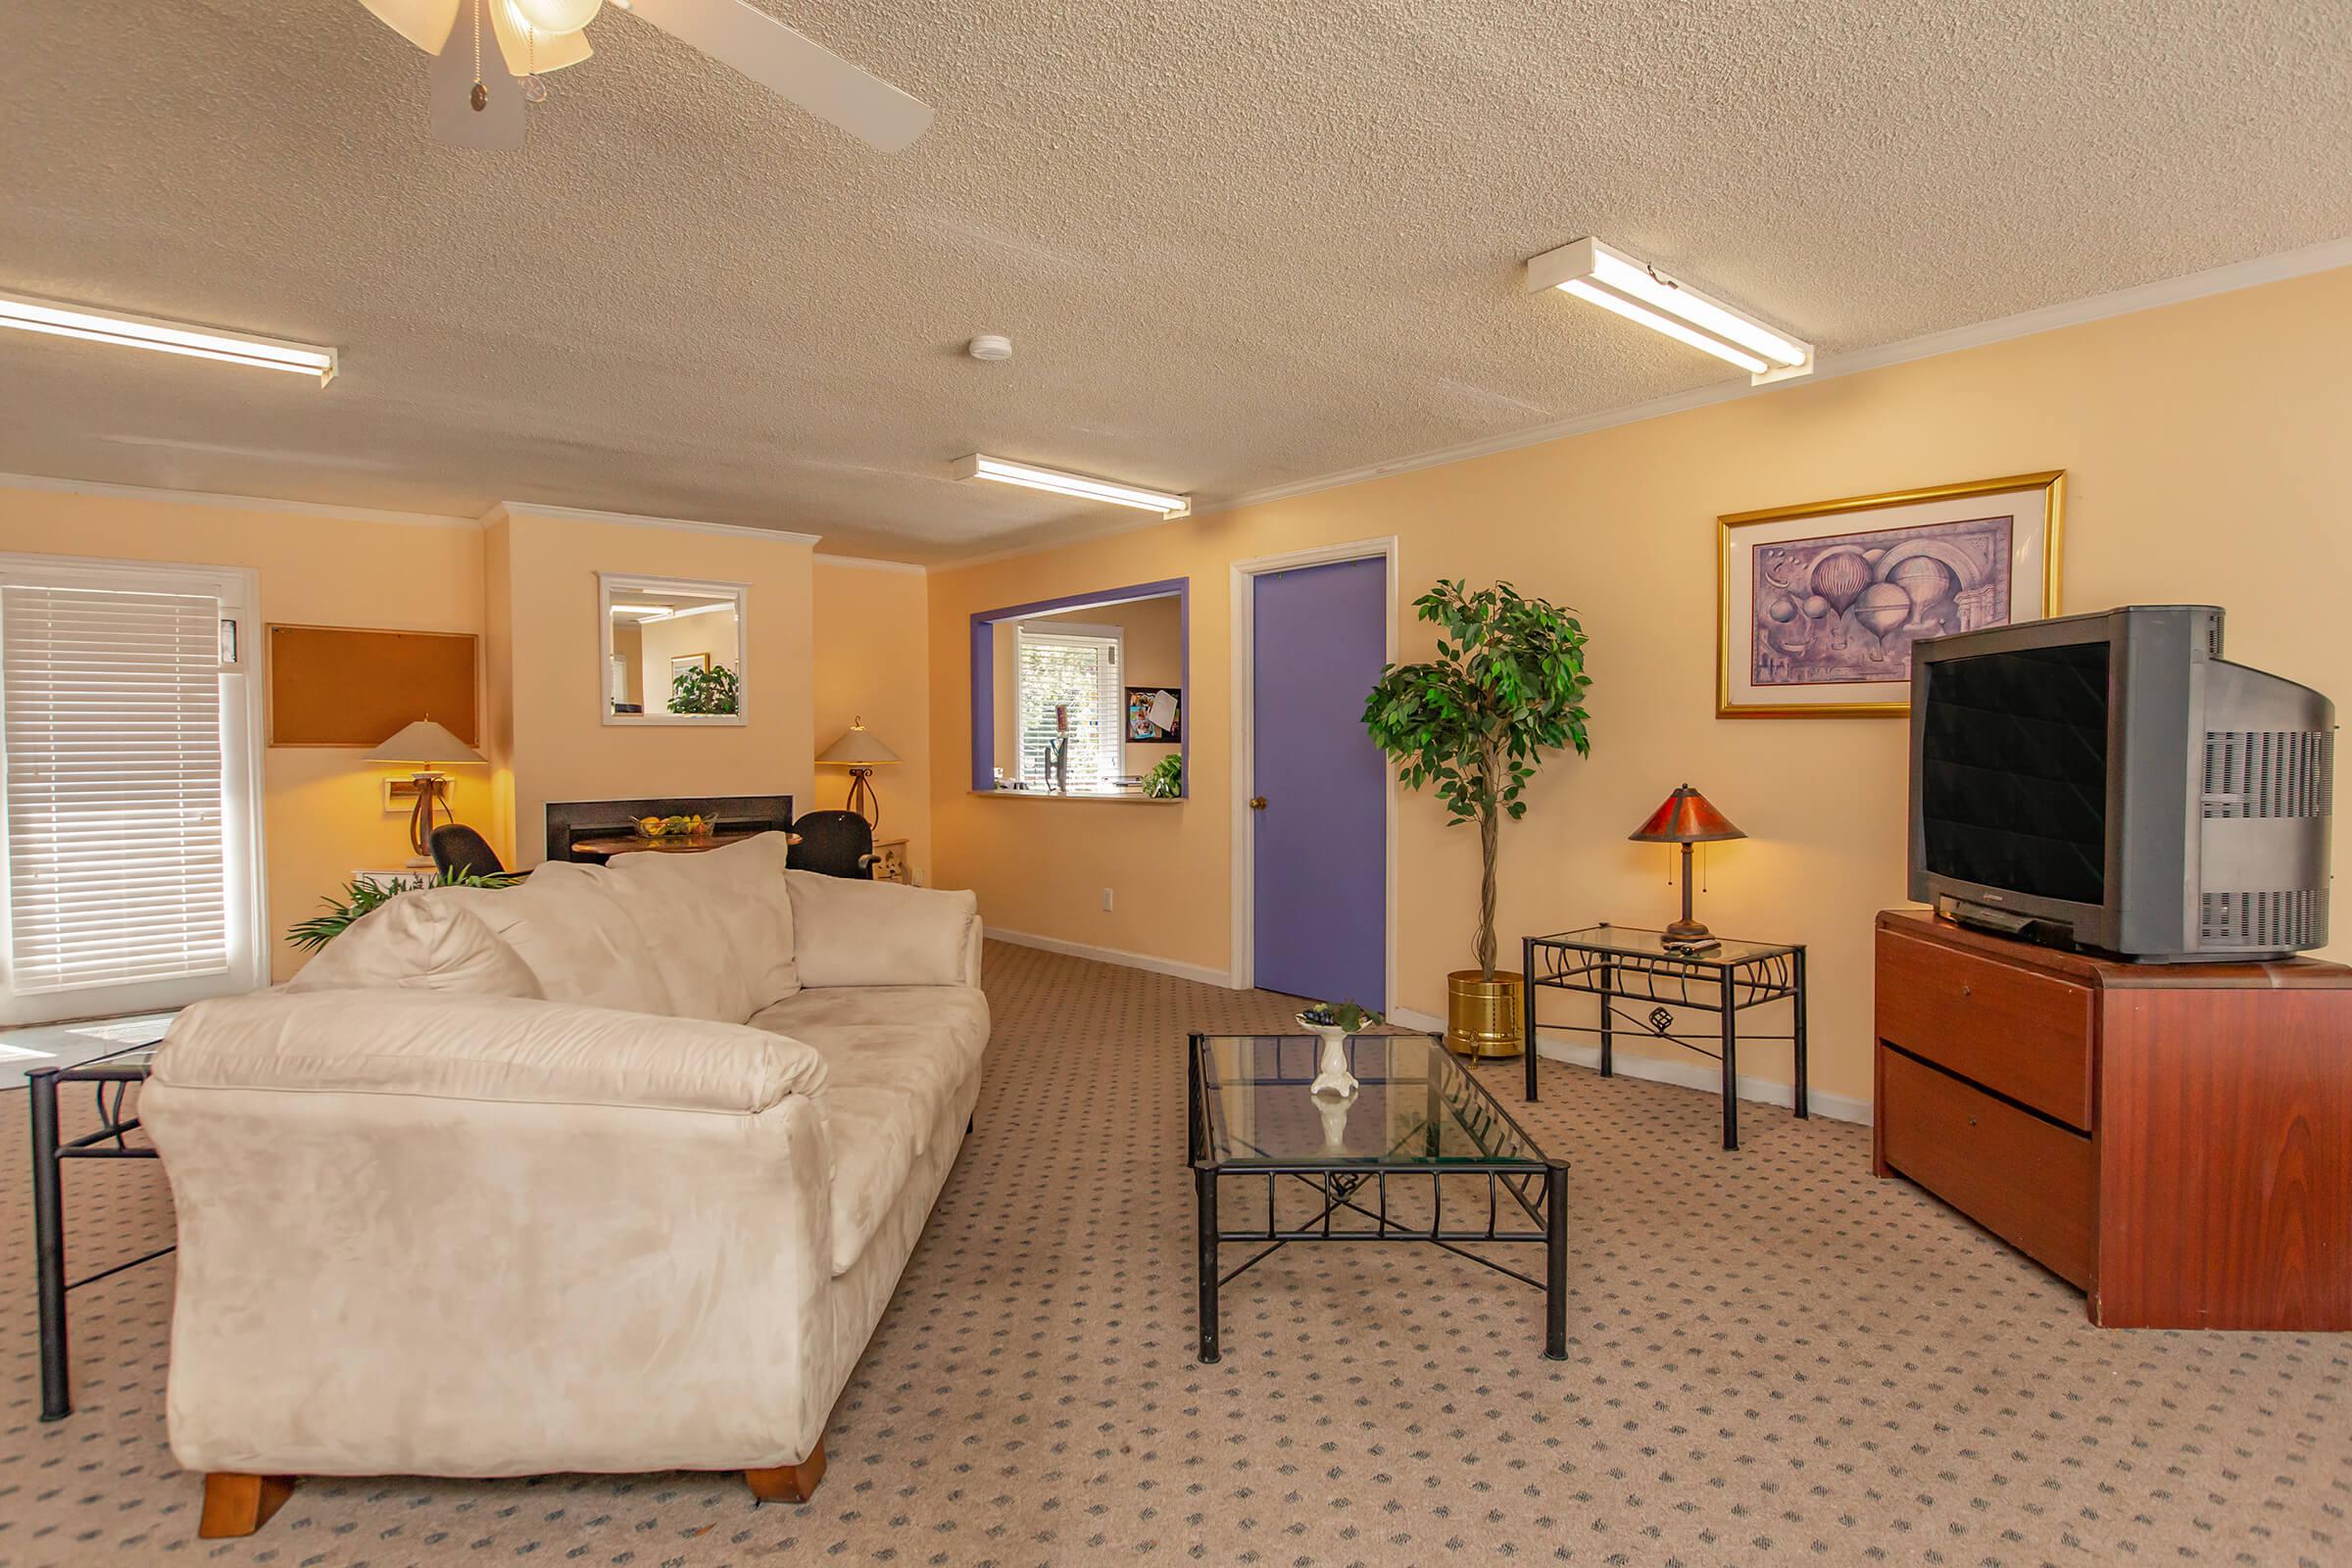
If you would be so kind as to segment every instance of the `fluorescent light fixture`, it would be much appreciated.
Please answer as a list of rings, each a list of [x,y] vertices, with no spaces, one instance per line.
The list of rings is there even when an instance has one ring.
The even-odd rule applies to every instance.
[[[654,604],[613,602],[608,607],[611,614],[634,614],[640,617],[640,624],[734,610],[735,602],[731,600],[678,607]]]
[[[1764,382],[1811,373],[1813,347],[1671,277],[1650,265],[1588,236],[1526,263],[1526,288],[1535,293],[1557,288],[1748,370],[1755,381]]]
[[[953,468],[954,477],[964,480],[979,479],[1001,482],[1157,513],[1169,518],[1188,516],[1192,505],[1190,496],[1164,493],[982,455],[974,455],[959,459]]]
[[[315,376],[323,387],[337,371],[336,349],[271,339],[22,296],[0,294],[0,326]]]

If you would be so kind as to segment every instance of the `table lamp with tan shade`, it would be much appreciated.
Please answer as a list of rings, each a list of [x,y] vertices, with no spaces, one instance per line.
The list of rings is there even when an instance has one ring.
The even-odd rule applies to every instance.
[[[438,768],[443,764],[481,765],[488,760],[442,725],[427,718],[410,723],[367,755],[366,760],[409,764],[416,797],[411,822],[411,845],[418,858],[429,858],[435,804],[452,779]]]
[[[871,774],[877,765],[893,764],[902,760],[894,752],[865,729],[860,716],[854,717],[852,726],[814,760],[820,764],[848,767],[852,775],[852,782],[846,805],[847,808],[864,815],[871,826],[879,829],[878,798],[871,785]]]

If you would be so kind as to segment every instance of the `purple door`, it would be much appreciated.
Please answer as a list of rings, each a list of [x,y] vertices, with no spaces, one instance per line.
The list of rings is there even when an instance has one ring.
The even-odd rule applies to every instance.
[[[1387,642],[1387,563],[1377,557],[1254,576],[1252,680],[1254,770],[1252,789],[1254,843],[1254,982],[1261,989],[1386,1009],[1386,762],[1362,724],[1362,707],[1384,664]]]

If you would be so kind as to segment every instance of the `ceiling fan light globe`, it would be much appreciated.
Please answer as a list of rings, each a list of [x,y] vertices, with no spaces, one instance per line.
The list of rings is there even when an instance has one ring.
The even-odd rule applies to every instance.
[[[564,34],[578,31],[594,19],[603,0],[507,0],[514,13],[534,30],[544,34]]]

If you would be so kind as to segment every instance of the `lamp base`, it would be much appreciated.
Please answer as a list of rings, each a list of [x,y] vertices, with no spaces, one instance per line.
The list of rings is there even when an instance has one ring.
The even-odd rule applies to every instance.
[[[867,818],[870,830],[878,830],[879,824],[878,797],[871,784],[872,768],[867,766],[852,766],[850,770],[852,782],[845,805],[846,808]]]
[[[1690,919],[1681,919],[1668,923],[1662,931],[1667,940],[1687,943],[1707,940],[1711,934],[1705,924]]]

